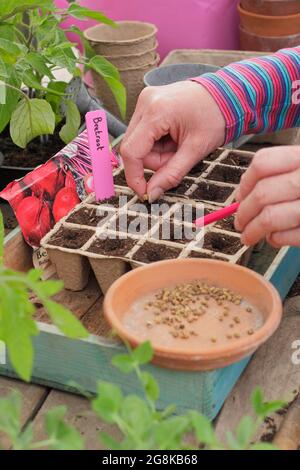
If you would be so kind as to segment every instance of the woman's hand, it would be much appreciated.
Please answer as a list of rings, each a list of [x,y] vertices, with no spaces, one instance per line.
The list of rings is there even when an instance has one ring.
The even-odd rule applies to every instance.
[[[124,162],[127,184],[142,198],[147,192],[150,203],[156,200],[167,190],[178,185],[191,168],[208,154],[224,143],[225,135],[225,120],[217,104],[210,94],[200,84],[190,81],[186,81],[165,86],[144,88],[138,100],[137,106],[121,146],[120,152]],[[156,173],[147,184],[144,178],[144,167],[152,170]]]
[[[283,146],[260,150],[255,156],[249,168],[242,177],[237,194],[237,199],[241,204],[236,216],[235,223],[236,229],[242,232],[242,242],[248,245],[253,245],[264,238],[275,247],[288,246],[300,246],[300,146]]]

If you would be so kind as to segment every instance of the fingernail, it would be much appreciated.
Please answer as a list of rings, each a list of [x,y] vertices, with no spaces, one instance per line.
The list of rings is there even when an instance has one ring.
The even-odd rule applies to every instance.
[[[152,203],[161,197],[163,193],[164,192],[162,188],[158,187],[156,187],[152,189],[148,195],[148,197],[150,204]]]

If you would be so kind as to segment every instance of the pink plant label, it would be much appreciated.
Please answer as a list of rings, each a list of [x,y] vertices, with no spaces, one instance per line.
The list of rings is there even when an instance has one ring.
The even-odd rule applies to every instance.
[[[110,198],[115,195],[112,168],[111,153],[109,146],[109,141],[106,115],[104,111],[100,110],[96,110],[87,113],[85,117],[90,150],[93,174],[93,180],[96,200],[99,201]]]

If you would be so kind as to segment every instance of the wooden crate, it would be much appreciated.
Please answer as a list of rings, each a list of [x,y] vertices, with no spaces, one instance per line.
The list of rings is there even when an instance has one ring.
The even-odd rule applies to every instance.
[[[85,291],[77,293],[65,291],[58,295],[57,300],[68,306],[86,326],[93,325],[92,331],[98,334],[91,334],[86,340],[72,340],[65,337],[52,325],[48,323],[42,312],[37,318],[40,331],[40,335],[34,338],[35,354],[32,382],[76,393],[86,392],[95,393],[97,380],[107,380],[120,385],[125,393],[140,393],[141,389],[134,375],[125,376],[112,367],[111,360],[114,355],[124,351],[123,345],[105,336],[105,324],[101,311],[102,297],[95,282],[92,278]],[[147,370],[153,374],[160,384],[161,392],[159,407],[164,407],[171,403],[176,403],[178,413],[192,409],[196,409],[212,419],[216,416],[234,385],[251,358],[246,359],[222,369],[205,372],[189,372],[169,370],[152,365],[145,366]],[[283,299],[299,273],[300,259],[300,248],[284,248],[277,252],[266,245],[253,254],[250,263],[252,268],[261,273],[277,287]],[[13,268],[25,271],[31,267],[31,250],[24,242],[20,230],[16,229],[5,238],[5,264]],[[15,377],[14,372],[9,361],[0,367],[0,375]]]

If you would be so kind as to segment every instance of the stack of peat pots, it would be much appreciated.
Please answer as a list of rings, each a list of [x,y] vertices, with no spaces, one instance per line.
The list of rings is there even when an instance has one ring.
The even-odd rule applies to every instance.
[[[144,86],[143,79],[144,75],[150,70],[158,65],[159,57],[157,50],[158,45],[156,36],[157,30],[156,26],[152,24],[136,21],[119,21],[116,28],[103,24],[97,25],[86,30],[84,34],[94,51],[108,60],[118,68],[121,80],[126,88],[127,94],[127,105],[126,122],[128,123],[134,111],[137,99]],[[101,99],[106,109],[116,116],[120,117],[120,113],[112,93],[106,83],[100,75],[93,71],[92,72],[96,95]]]
[[[281,48],[298,46],[300,43],[300,0],[242,0],[238,6],[240,17],[240,38],[241,48],[245,50],[258,51],[275,52]]]

